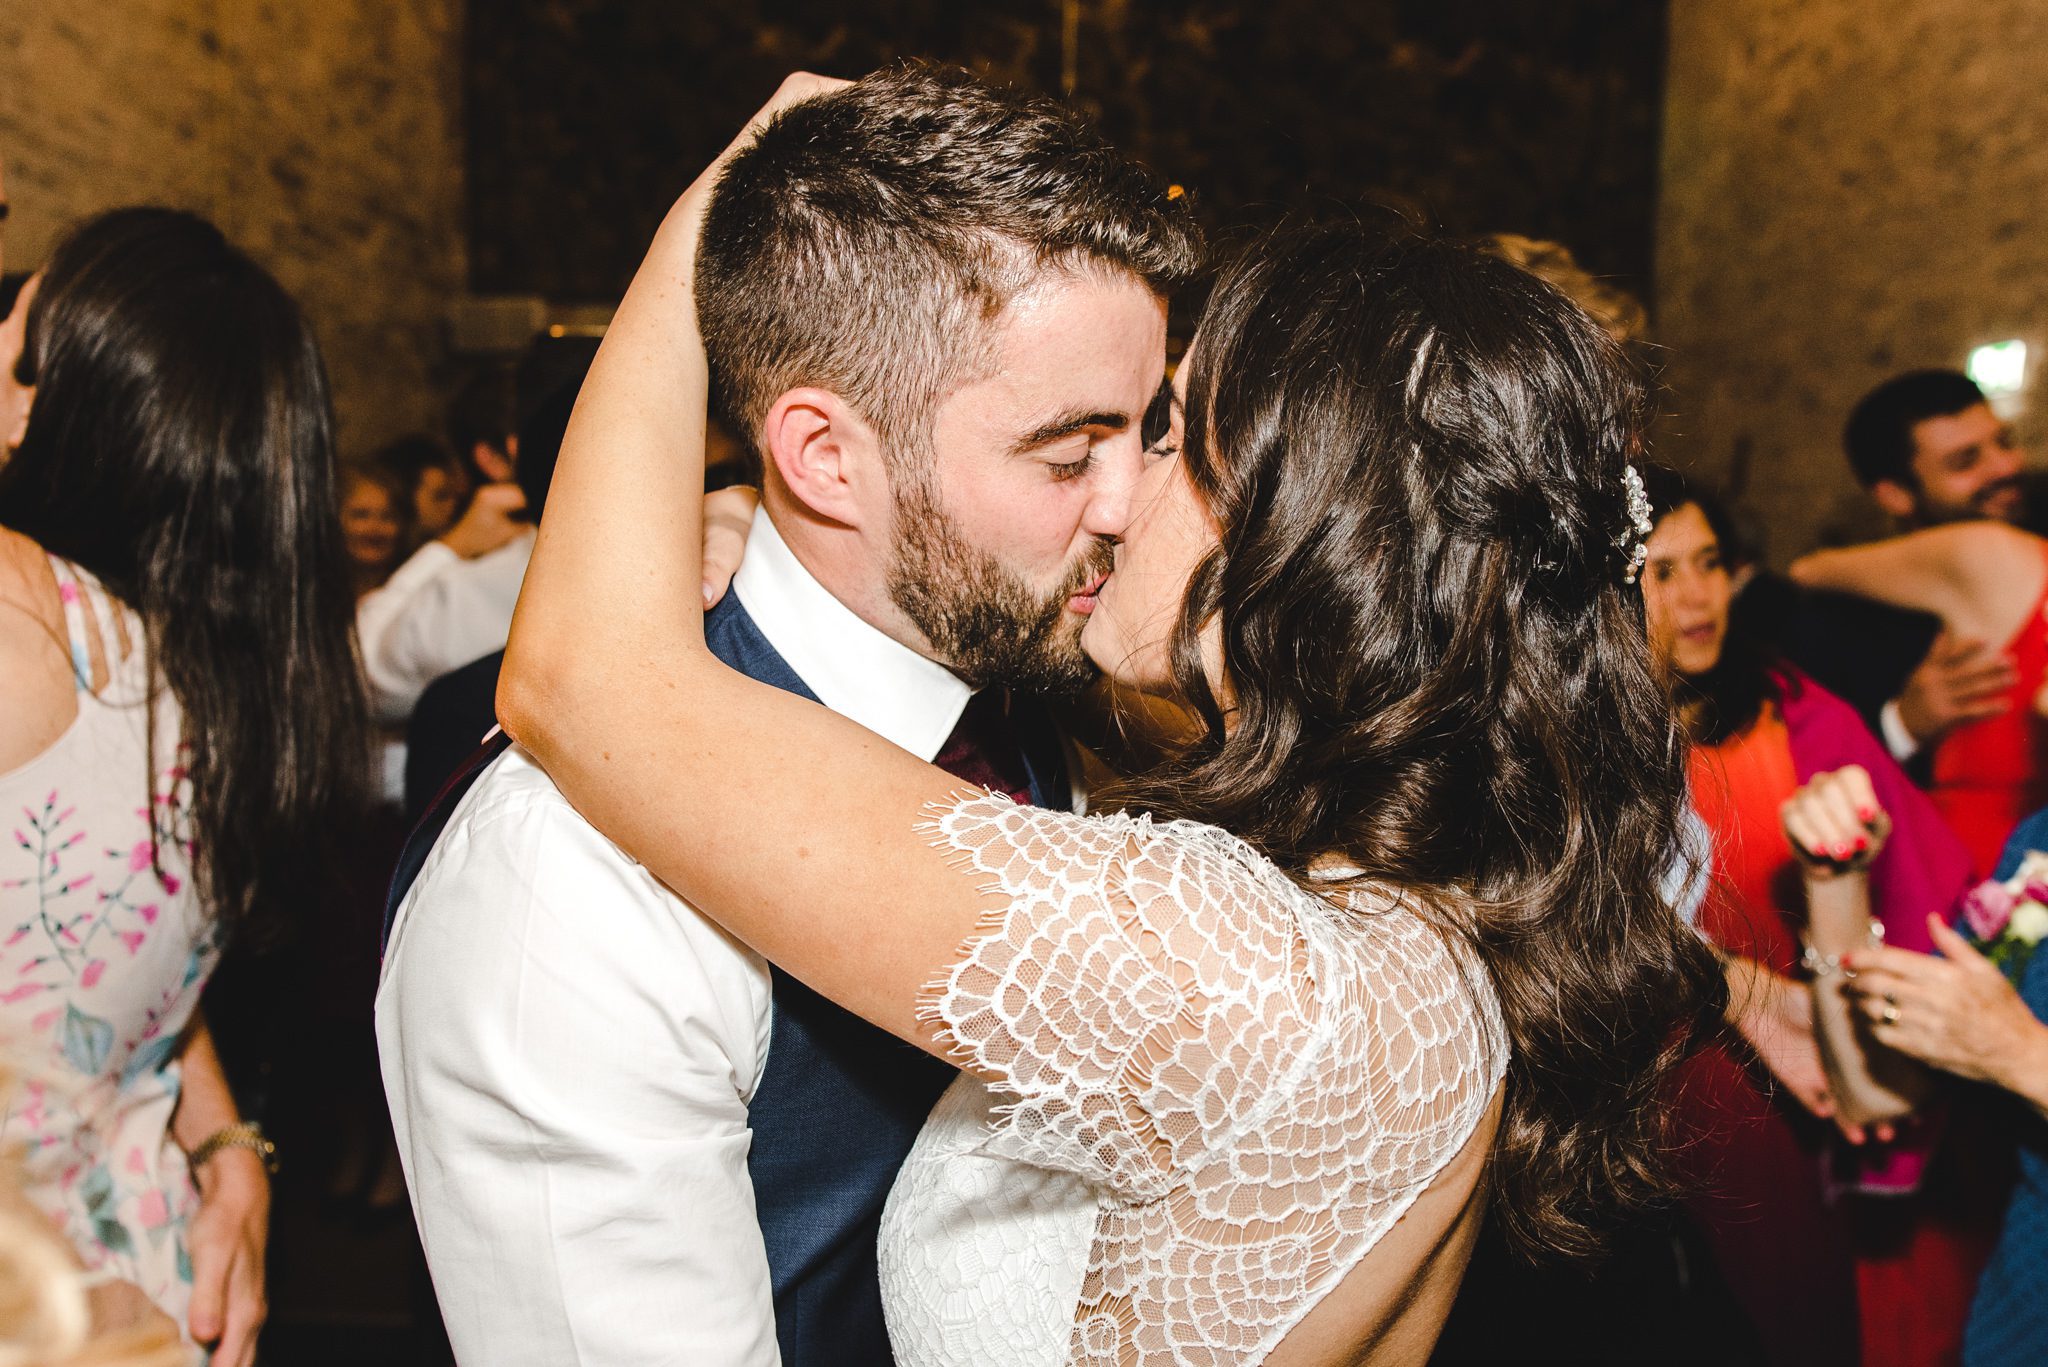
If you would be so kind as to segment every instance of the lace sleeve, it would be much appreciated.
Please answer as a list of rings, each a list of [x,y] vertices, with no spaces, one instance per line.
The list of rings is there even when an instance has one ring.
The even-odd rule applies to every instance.
[[[1134,1200],[1151,1200],[1254,1126],[1287,1095],[1324,1043],[1313,996],[1312,951],[1297,922],[1301,891],[1242,844],[1214,828],[1129,817],[1082,818],[983,796],[942,809],[933,820],[936,844],[982,875],[1006,901],[927,995],[926,1015],[937,1020],[964,1067],[988,1080],[1004,1098],[987,1152],[1082,1175]]]

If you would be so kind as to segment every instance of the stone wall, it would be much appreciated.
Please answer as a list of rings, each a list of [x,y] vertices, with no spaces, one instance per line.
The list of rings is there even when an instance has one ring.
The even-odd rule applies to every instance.
[[[1960,367],[1972,346],[2015,336],[2029,341],[2031,370],[2048,358],[2048,106],[2039,58],[2048,48],[2048,5],[2015,0],[1672,0],[1656,273],[1659,339],[1669,347],[1673,416],[1663,449],[1731,487],[1747,510],[1769,526],[1768,555],[1779,562],[1822,539],[1868,528],[1869,516],[1839,451],[1839,429],[1854,400],[1891,373],[1927,364]],[[2022,432],[2039,438],[2040,383],[2030,382],[2036,413],[2019,404]]]
[[[89,4],[13,0],[0,7],[0,144],[13,211],[5,237],[8,269],[37,265],[66,225],[101,209],[129,203],[163,203],[204,213],[271,270],[302,303],[318,332],[332,373],[344,452],[356,452],[409,427],[439,427],[437,382],[445,365],[447,313],[464,280],[458,123],[460,0],[96,0]]]

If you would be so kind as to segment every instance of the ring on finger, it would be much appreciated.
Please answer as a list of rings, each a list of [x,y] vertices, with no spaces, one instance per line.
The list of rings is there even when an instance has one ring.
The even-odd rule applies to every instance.
[[[1888,999],[1880,1017],[1881,1022],[1888,1026],[1894,1026],[1899,1023],[1901,1013],[1895,1001]]]

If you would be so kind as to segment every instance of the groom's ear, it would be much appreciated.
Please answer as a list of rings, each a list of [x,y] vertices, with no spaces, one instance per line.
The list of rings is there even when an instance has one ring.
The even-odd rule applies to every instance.
[[[844,400],[828,390],[800,387],[783,393],[771,406],[764,423],[763,444],[765,456],[794,496],[817,515],[854,528],[862,527],[877,507],[886,507],[887,487],[879,436]]]

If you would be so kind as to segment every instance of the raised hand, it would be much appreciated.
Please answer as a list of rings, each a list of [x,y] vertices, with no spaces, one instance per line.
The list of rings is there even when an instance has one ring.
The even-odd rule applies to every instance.
[[[193,1339],[212,1346],[210,1367],[250,1367],[254,1360],[258,1332],[266,1317],[266,1253],[270,1197],[268,1177],[259,1158],[246,1149],[226,1149],[209,1158],[198,1175],[201,1204],[187,1231],[193,1273],[193,1293],[188,1315]]]
[[[493,483],[480,486],[462,517],[439,539],[466,559],[474,559],[504,546],[530,528],[519,516],[526,508],[526,497],[515,483]]]
[[[1837,1111],[1815,1033],[1812,1001],[1802,985],[1750,960],[1730,957],[1727,964],[1730,991],[1728,1019],[1778,1083],[1807,1111],[1820,1118],[1832,1118]]]
[[[2004,714],[2010,708],[2009,693],[2018,681],[2017,667],[2009,656],[1980,640],[1959,636],[1945,628],[1935,641],[1925,660],[1913,671],[1898,699],[1900,721],[1923,746],[1933,746],[1956,727]]]
[[[1794,851],[1806,867],[1809,878],[1823,878],[1866,870],[1890,833],[1890,819],[1878,801],[1868,773],[1861,766],[1851,765],[1815,776],[1780,807],[1781,823]]]
[[[1887,1046],[1949,1073],[2025,1092],[2028,1079],[2021,1075],[2048,1057],[2048,1026],[2037,1020],[2000,970],[1937,916],[1929,916],[1929,928],[1941,957],[1888,948],[1857,951],[1845,957],[1849,993],[1875,1036]]]
[[[703,599],[707,611],[722,600],[736,574],[744,554],[754,512],[759,502],[758,492],[745,486],[732,486],[705,495],[703,537],[704,546]]]

